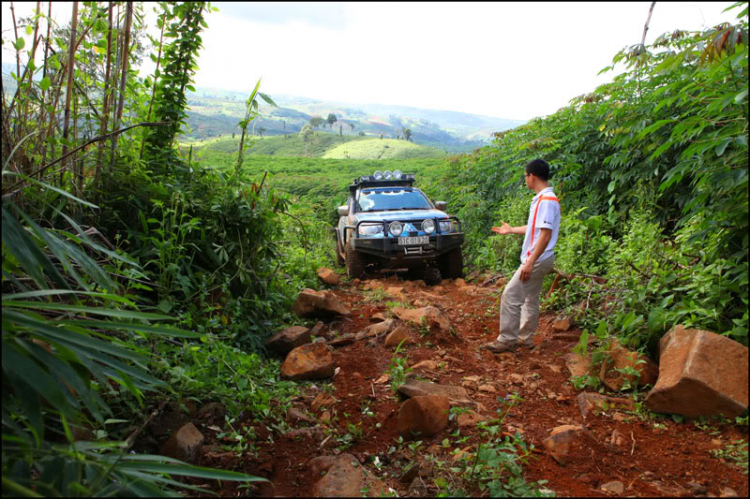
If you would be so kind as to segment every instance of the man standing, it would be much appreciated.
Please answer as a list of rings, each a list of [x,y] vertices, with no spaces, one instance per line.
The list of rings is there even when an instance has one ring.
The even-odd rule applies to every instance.
[[[500,333],[496,341],[485,344],[482,348],[498,353],[515,350],[517,344],[529,348],[533,347],[533,337],[539,322],[539,298],[544,276],[552,270],[555,261],[554,250],[558,237],[561,214],[559,202],[548,182],[549,176],[549,165],[544,160],[536,159],[525,165],[525,183],[528,188],[534,190],[536,194],[531,203],[527,225],[518,227],[510,227],[508,223],[503,222],[501,227],[492,227],[492,231],[498,234],[525,234],[521,256],[521,265],[505,288],[501,300],[500,323]]]

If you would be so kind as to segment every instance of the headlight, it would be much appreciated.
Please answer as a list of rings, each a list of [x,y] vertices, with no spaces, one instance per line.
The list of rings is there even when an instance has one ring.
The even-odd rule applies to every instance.
[[[434,233],[435,229],[435,224],[433,220],[431,219],[427,219],[422,222],[422,229],[426,234],[430,234]]]
[[[442,233],[446,233],[453,232],[454,228],[453,227],[453,223],[450,221],[440,221],[439,224],[440,232]]]
[[[375,180],[382,180],[383,178],[383,173],[380,171],[376,171],[373,176],[374,176]]]
[[[369,236],[378,234],[383,232],[383,228],[382,224],[374,224],[370,225],[360,225],[358,229],[359,235],[364,236]]]
[[[389,226],[389,233],[392,235],[397,237],[400,236],[403,231],[403,226],[401,223],[397,222],[392,222]]]

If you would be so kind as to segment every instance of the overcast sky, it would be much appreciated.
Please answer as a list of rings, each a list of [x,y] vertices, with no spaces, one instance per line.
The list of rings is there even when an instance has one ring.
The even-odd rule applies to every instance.
[[[208,14],[196,85],[250,91],[259,77],[263,78],[261,90],[271,95],[286,94],[360,104],[387,104],[456,111],[522,120],[553,113],[575,96],[592,91],[598,85],[612,80],[612,73],[596,76],[621,48],[640,42],[650,2],[600,3],[237,3],[213,2],[221,11]],[[721,14],[730,2],[656,2],[646,42],[651,43],[659,34],[677,29],[699,30],[735,19],[736,11]],[[8,2],[2,2],[2,30],[6,42],[12,38],[12,22]],[[70,3],[54,2],[56,22],[67,22],[70,17]],[[16,16],[28,15],[33,3],[16,3]],[[2,62],[13,62],[15,54],[5,42],[2,53]]]

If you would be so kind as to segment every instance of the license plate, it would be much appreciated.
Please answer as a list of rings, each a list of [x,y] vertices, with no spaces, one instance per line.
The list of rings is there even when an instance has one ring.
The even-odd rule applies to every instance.
[[[417,237],[398,237],[398,245],[424,245],[429,244],[429,236],[419,236]]]

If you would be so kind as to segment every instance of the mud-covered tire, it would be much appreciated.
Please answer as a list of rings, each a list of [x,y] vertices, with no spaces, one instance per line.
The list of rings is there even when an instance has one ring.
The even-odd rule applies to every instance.
[[[340,242],[338,236],[336,236],[336,240],[335,255],[336,262],[338,266],[344,266],[345,264],[345,259],[342,257],[341,252],[342,254],[341,249]]]
[[[436,267],[430,266],[423,269],[423,278],[426,284],[430,286],[439,285],[442,280],[441,271]]]
[[[460,247],[452,250],[443,255],[439,259],[438,266],[443,278],[450,279],[463,278],[463,263],[462,250]]]
[[[366,265],[365,256],[353,249],[350,242],[346,243],[345,257],[346,271],[348,276],[353,279],[356,278],[364,278]]]

